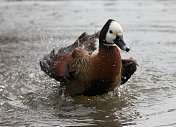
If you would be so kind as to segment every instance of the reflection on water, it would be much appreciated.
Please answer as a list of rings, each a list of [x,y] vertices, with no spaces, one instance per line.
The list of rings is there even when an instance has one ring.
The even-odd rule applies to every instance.
[[[57,2],[1,2],[0,7],[0,25],[1,29],[0,34],[0,109],[0,126],[88,126],[92,125],[109,126],[176,126],[175,117],[176,119],[176,103],[175,99],[176,95],[176,88],[175,84],[176,80],[176,67],[175,63],[176,57],[175,25],[176,17],[174,15],[176,10],[174,1],[102,1],[90,2],[92,1],[80,2],[61,1]],[[72,97],[59,96],[58,90],[59,88],[59,83],[48,77],[40,70],[38,61],[44,54],[49,52],[53,48],[57,48],[71,44],[82,32],[86,31],[92,33],[99,30],[108,18],[116,18],[124,28],[124,36],[127,44],[129,44],[132,50],[128,53],[120,52],[123,58],[133,57],[137,60],[140,66],[135,74],[128,83],[105,95],[92,97],[85,97],[81,96],[72,98]]]

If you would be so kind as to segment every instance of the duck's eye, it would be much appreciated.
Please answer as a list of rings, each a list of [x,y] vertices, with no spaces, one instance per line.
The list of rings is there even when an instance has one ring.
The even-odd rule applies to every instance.
[[[112,34],[113,33],[112,30],[109,30],[109,33]]]

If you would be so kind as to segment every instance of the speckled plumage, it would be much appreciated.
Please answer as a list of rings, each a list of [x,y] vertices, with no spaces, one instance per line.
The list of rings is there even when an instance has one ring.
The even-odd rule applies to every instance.
[[[40,61],[40,65],[42,70],[48,75],[53,78],[61,82],[61,88],[63,88],[65,93],[71,96],[82,95],[92,96],[96,95],[100,95],[113,90],[117,86],[125,83],[131,76],[136,70],[137,62],[132,59],[128,59],[122,60],[119,50],[117,46],[118,46],[123,50],[128,51],[130,50],[126,45],[123,40],[122,32],[123,33],[121,26],[114,20],[109,19],[106,23],[100,32],[98,32],[92,35],[88,35],[84,33],[71,45],[67,47],[61,49],[56,53],[53,51],[48,55],[45,56],[43,60]],[[95,42],[97,37],[99,37],[99,52],[93,56],[92,52],[96,49]]]

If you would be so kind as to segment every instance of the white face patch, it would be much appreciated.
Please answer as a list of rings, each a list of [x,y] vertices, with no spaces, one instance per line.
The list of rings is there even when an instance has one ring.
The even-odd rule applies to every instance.
[[[116,22],[116,21],[112,21],[106,34],[106,41],[111,44],[114,44],[114,40],[115,40],[117,35],[122,35],[123,33],[122,27],[120,26],[121,25]]]

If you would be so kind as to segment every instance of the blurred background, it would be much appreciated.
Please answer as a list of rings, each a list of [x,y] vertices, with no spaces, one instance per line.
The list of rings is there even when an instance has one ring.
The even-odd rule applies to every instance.
[[[145,1],[135,0],[92,1],[14,1],[0,0],[0,115],[0,126],[50,126],[110,126],[114,127],[123,126],[133,127],[164,126],[176,126],[176,88],[175,84],[176,80],[176,22],[176,1],[172,0],[149,0]],[[124,36],[125,42],[129,45],[131,49],[129,53],[121,52],[122,58],[128,58],[132,57],[138,61],[139,66],[137,71],[127,83],[111,92],[101,96],[89,97],[73,97],[58,96],[58,87],[60,84],[47,76],[42,72],[39,66],[39,60],[43,58],[44,54],[49,53],[53,48],[57,50],[62,47],[70,45],[84,32],[91,34],[101,29],[102,27],[109,18],[117,20],[121,25],[124,31]]]

